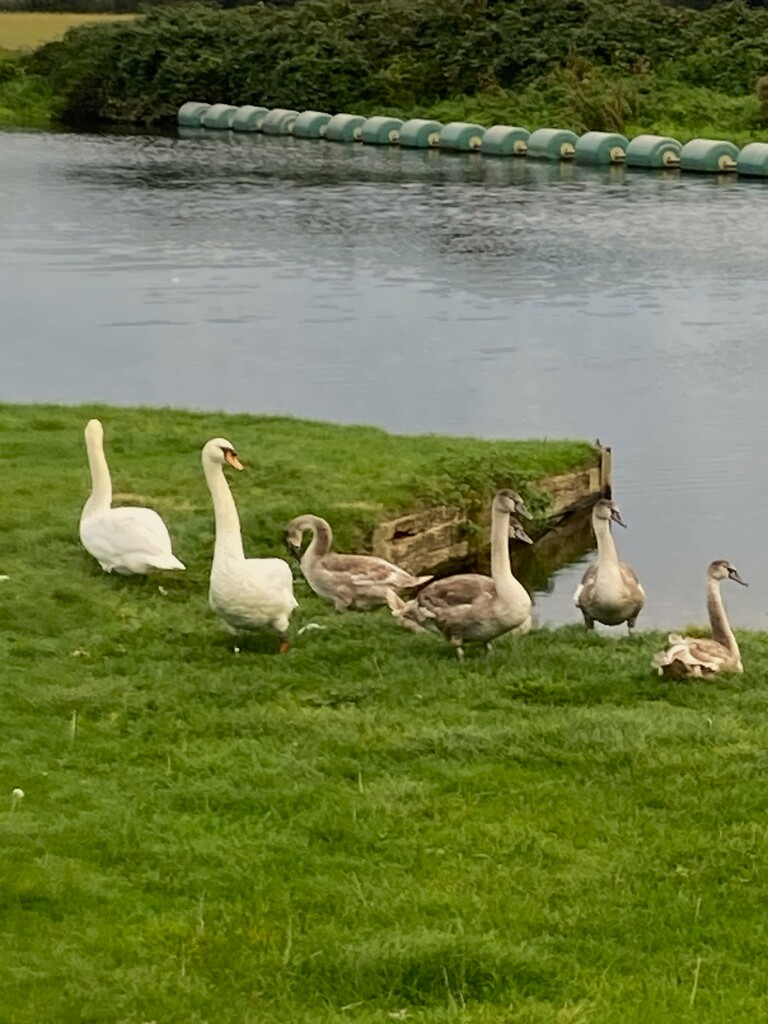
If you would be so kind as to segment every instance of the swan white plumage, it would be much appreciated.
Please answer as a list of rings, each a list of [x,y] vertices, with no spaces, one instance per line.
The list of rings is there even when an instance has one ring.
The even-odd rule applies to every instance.
[[[167,527],[158,513],[149,508],[128,506],[112,508],[112,484],[103,445],[104,434],[101,422],[93,418],[86,425],[84,433],[91,477],[92,491],[82,510],[79,529],[80,540],[84,547],[100,564],[103,570],[124,575],[147,574],[157,570],[185,570],[185,565],[173,555],[171,539]]]
[[[276,631],[282,638],[280,651],[287,650],[286,635],[291,614],[298,604],[293,592],[293,577],[289,564],[281,558],[245,558],[238,512],[224,473],[225,463],[240,471],[243,467],[232,444],[224,438],[216,438],[207,442],[202,450],[203,469],[213,503],[215,522],[215,545],[210,577],[209,602],[213,610],[236,632],[266,628]]]

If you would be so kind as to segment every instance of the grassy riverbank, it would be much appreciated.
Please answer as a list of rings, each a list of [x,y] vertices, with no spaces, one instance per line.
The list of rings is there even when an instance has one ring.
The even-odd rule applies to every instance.
[[[0,828],[3,838],[0,1015],[14,1024],[163,1021],[167,1024],[313,1024],[344,1021],[503,1024],[748,1022],[763,1018],[768,999],[762,966],[768,947],[762,907],[768,893],[764,781],[768,763],[768,645],[762,633],[741,635],[746,675],[703,685],[663,685],[650,674],[649,659],[663,637],[647,633],[630,641],[586,635],[578,626],[501,641],[492,657],[473,652],[461,666],[438,640],[400,631],[386,613],[338,616],[297,584],[301,621],[325,627],[304,632],[286,656],[269,655],[258,640],[237,656],[205,604],[211,537],[209,501],[199,466],[199,447],[209,435],[228,434],[249,467],[233,481],[249,551],[280,553],[279,526],[298,510],[328,511],[350,543],[378,506],[399,511],[414,493],[462,497],[507,456],[517,478],[582,465],[590,446],[401,440],[374,431],[281,420],[149,411],[0,406],[3,521],[0,639],[6,739],[0,750]],[[107,577],[78,547],[75,524],[88,483],[80,428],[93,412],[104,418],[116,491],[149,498],[167,518],[188,573],[156,583]],[[14,786],[26,795],[12,808]]]

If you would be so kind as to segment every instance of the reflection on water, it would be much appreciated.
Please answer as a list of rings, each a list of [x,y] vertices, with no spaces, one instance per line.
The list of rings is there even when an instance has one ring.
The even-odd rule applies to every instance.
[[[339,421],[376,423],[393,430],[505,436],[600,437],[614,448],[614,495],[630,528],[617,538],[621,554],[636,567],[649,595],[640,623],[678,628],[704,615],[703,575],[711,558],[728,556],[754,585],[727,598],[736,623],[763,627],[768,609],[768,577],[761,579],[762,510],[768,506],[768,484],[761,465],[768,429],[762,406],[768,370],[768,245],[768,185],[762,181],[559,165],[532,161],[215,133],[199,137],[97,136],[16,132],[0,134],[0,296],[5,331],[0,356],[0,399],[74,401],[85,399],[297,414]],[[561,571],[538,602],[541,621],[578,621],[569,599],[583,567],[577,563]],[[545,569],[530,568],[535,585],[543,585]]]

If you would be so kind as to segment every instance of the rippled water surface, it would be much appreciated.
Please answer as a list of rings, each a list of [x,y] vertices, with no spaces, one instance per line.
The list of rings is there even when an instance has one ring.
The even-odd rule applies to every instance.
[[[762,528],[768,506],[766,385],[768,381],[768,184],[742,179],[552,166],[533,162],[220,134],[181,138],[17,133],[0,134],[0,310],[0,400],[72,402],[86,400],[294,414],[337,421],[374,423],[401,432],[436,431],[498,437],[597,437],[613,446],[615,495],[630,528],[617,537],[622,555],[635,566],[650,596],[640,623],[676,628],[704,617],[703,571],[713,557],[729,557],[753,586],[725,588],[732,619],[741,626],[768,626],[768,569]],[[582,567],[570,566],[537,601],[542,622],[574,620],[570,597]]]

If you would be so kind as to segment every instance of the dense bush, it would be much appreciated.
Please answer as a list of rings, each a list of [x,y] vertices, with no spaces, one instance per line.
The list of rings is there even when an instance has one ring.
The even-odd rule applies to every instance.
[[[593,127],[618,127],[631,112],[650,77],[715,88],[732,96],[752,92],[757,78],[768,72],[768,10],[750,8],[740,0],[701,12],[649,0],[422,0],[301,0],[293,6],[258,6],[227,11],[197,4],[154,8],[136,23],[92,26],[70,30],[62,41],[46,45],[32,59],[32,71],[46,75],[60,100],[60,116],[71,122],[90,120],[157,121],[173,118],[180,104],[191,98],[332,109],[412,108],[459,96],[520,89],[536,79],[547,83],[582,112],[581,121]]]

